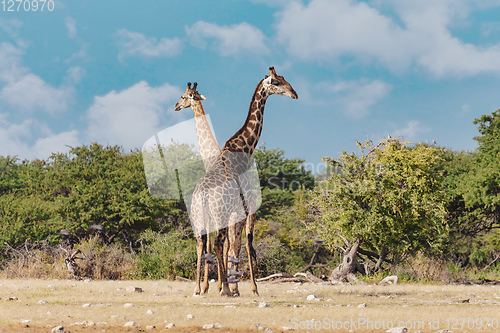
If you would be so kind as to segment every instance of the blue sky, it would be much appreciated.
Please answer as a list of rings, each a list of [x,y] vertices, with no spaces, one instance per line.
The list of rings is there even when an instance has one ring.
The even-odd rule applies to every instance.
[[[369,138],[376,141],[390,134],[414,142],[435,140],[437,144],[455,149],[475,150],[477,130],[472,120],[500,108],[500,0],[375,0],[371,1],[327,0],[295,1],[279,0],[159,1],[118,1],[56,0],[53,11],[5,11],[0,3],[0,155],[17,155],[20,159],[47,158],[51,153],[94,141],[121,145],[126,149],[139,148],[154,133],[193,117],[191,110],[174,111],[173,107],[189,82],[198,81],[198,91],[206,96],[205,111],[210,115],[220,146],[237,131],[244,122],[254,89],[272,65],[291,84],[299,95],[298,101],[282,96],[271,96],[266,105],[264,127],[261,140],[269,148],[282,148],[289,158],[300,157],[315,165],[325,156],[337,156],[343,150],[356,151],[355,142]]]

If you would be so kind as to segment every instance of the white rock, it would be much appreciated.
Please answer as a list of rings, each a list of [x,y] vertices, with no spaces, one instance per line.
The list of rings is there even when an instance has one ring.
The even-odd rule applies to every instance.
[[[155,328],[155,326],[153,325],[148,325],[147,327],[146,325],[146,330],[156,329]]]
[[[394,275],[392,276],[388,276],[382,280],[379,284],[385,283],[392,284],[398,284],[399,279],[398,276]]]
[[[141,326],[136,322],[134,321],[130,321],[126,323],[125,322],[124,327],[137,327]]]
[[[367,307],[367,304],[365,303],[361,303],[363,304],[358,305],[358,309],[359,308]]]
[[[61,326],[54,327],[51,331],[51,333],[65,332],[64,331],[64,326],[60,325]]]
[[[265,302],[261,302],[260,304],[259,302],[259,307],[262,308],[266,307],[270,307],[270,304],[269,304]]]
[[[405,327],[397,327],[390,329],[385,332],[389,333],[407,333],[408,331],[409,330]]]
[[[259,331],[265,331],[265,333],[274,333],[274,332],[271,328],[267,326],[262,324],[257,323],[250,326],[251,329],[257,329]]]
[[[175,324],[171,322],[172,323],[167,324],[165,328],[167,329],[171,329],[171,328],[175,327]]]
[[[153,311],[149,309],[146,314],[151,315],[155,313]]]
[[[125,303],[124,306],[125,308],[129,308],[134,307],[134,304],[132,303]]]
[[[193,319],[196,317],[192,314],[188,314],[187,317],[187,319]]]
[[[223,325],[219,323],[214,323],[216,324],[206,324],[201,327],[204,329],[210,329],[217,328],[215,329],[224,328],[228,328],[228,326],[227,325]]]
[[[139,293],[143,292],[143,289],[139,287],[129,286],[127,288],[126,286],[126,291],[129,292],[135,292]]]
[[[81,306],[84,308],[89,307],[92,305],[89,303],[84,304]]]
[[[45,300],[41,300],[37,302],[39,303],[37,304],[46,304],[49,302]]]
[[[21,323],[26,324],[32,321],[28,319],[23,319],[22,318]]]
[[[311,294],[312,295],[308,295],[306,299],[308,301],[316,300],[317,298],[315,295]]]

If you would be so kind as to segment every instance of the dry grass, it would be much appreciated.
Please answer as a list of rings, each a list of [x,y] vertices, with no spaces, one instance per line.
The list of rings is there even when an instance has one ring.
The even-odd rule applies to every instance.
[[[216,284],[211,284],[207,297],[192,297],[193,283],[166,281],[93,281],[89,282],[66,280],[0,280],[0,327],[21,324],[23,319],[29,319],[29,327],[54,327],[61,324],[75,333],[86,325],[74,323],[92,322],[96,324],[95,329],[113,332],[112,327],[123,329],[124,322],[137,321],[143,329],[148,325],[156,325],[156,331],[164,330],[167,323],[174,322],[177,328],[200,327],[206,324],[220,323],[234,329],[248,329],[252,324],[261,323],[280,331],[285,327],[296,327],[302,325],[305,331],[314,331],[314,322],[318,331],[331,331],[325,324],[341,325],[341,331],[385,331],[391,324],[398,327],[402,323],[412,331],[434,332],[440,329],[448,329],[455,332],[466,331],[470,332],[479,331],[480,319],[484,331],[487,318],[496,318],[496,324],[500,319],[500,288],[493,286],[412,285],[406,284],[387,286],[370,285],[340,286],[301,284],[259,284],[260,297],[252,297],[249,283],[241,283],[240,288],[242,296],[238,298],[224,298],[216,295]],[[126,291],[127,286],[141,287],[145,292],[139,293]],[[306,297],[312,293],[321,300],[307,302]],[[259,307],[259,303],[266,301],[271,307]],[[193,314],[195,319],[187,319],[187,314]],[[357,327],[344,327],[354,322]],[[125,307],[125,303],[133,303],[133,307]],[[463,327],[461,318],[468,318]],[[490,326],[486,331],[495,331]],[[149,309],[154,314],[146,314]],[[358,306],[366,303],[366,307]]]
[[[75,249],[66,250],[60,247],[51,246],[48,242],[43,241],[36,243],[27,243],[17,249],[9,248],[13,257],[3,264],[2,271],[0,271],[0,278],[3,276],[14,279],[18,278],[39,279],[64,279],[72,277],[66,266],[65,261]],[[81,252],[76,256],[75,265],[77,275],[81,277],[86,277],[99,280],[116,279],[122,279],[131,272],[136,270],[136,264],[133,255],[125,251],[118,246],[114,245],[104,245],[100,243],[98,238],[92,238],[82,241],[77,247]]]

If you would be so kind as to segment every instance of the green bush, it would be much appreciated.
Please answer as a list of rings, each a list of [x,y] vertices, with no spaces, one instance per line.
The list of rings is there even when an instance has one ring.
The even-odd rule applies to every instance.
[[[135,274],[137,278],[160,279],[173,279],[177,276],[194,279],[196,270],[196,240],[185,232],[174,231],[164,234],[148,230],[143,232],[139,241],[142,245],[140,254],[138,254],[138,269]]]

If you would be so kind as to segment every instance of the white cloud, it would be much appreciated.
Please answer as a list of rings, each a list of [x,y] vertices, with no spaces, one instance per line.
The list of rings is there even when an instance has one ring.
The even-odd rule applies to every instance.
[[[64,153],[69,151],[70,147],[74,147],[78,146],[82,144],[79,138],[79,134],[77,130],[73,130],[55,134],[51,134],[47,136],[39,138],[31,148],[30,146],[30,150],[34,155],[36,157],[41,158],[45,158],[49,157],[53,153]]]
[[[369,114],[371,107],[388,95],[392,87],[390,84],[377,80],[369,81],[365,79],[354,81],[345,81],[334,84],[325,83],[324,85],[327,90],[333,92],[339,107],[348,115],[354,118],[361,118]]]
[[[22,58],[23,50],[8,43],[2,43],[0,46],[0,82],[2,81],[6,84],[0,91],[0,106],[4,103],[21,111],[45,111],[49,113],[65,110],[72,99],[74,90],[71,86],[54,87],[47,83],[40,77],[30,72],[30,70],[22,65]]]
[[[387,64],[400,64],[406,62],[406,57],[404,53],[408,52],[408,41],[403,40],[404,31],[389,18],[384,16],[364,2],[358,3],[346,0],[313,0],[306,6],[300,3],[293,3],[286,8],[278,15],[277,30],[277,39],[286,44],[292,54],[304,60],[322,60],[346,55],[359,57],[374,58]],[[394,50],[394,42],[399,43],[399,50]]]
[[[299,0],[249,0],[253,3],[262,4],[269,6],[279,7],[284,6],[289,4],[293,1],[301,1]]]
[[[453,36],[449,29],[449,25],[467,16],[469,7],[463,2],[445,0],[441,1],[376,1],[375,3],[390,7],[397,17],[395,19],[367,3],[348,0],[313,0],[306,5],[296,2],[292,3],[277,15],[277,39],[286,46],[291,54],[303,60],[330,61],[342,57],[349,56],[366,61],[375,61],[393,70],[407,69],[411,64],[416,64],[437,76],[450,75],[473,75],[492,71],[500,72],[500,44],[489,46],[479,46],[465,42]]]
[[[149,57],[172,57],[179,54],[182,48],[182,44],[180,40],[176,38],[168,39],[170,38],[162,38],[159,40],[154,37],[147,37],[143,34],[126,30],[127,29],[122,29],[117,32],[117,42],[121,50],[120,51],[118,57],[121,62],[126,57],[140,56]]]
[[[182,93],[179,88],[167,84],[157,87],[150,87],[147,82],[142,81],[120,92],[113,91],[101,97],[99,96],[95,97],[94,102],[87,112],[89,122],[88,139],[92,141],[105,142],[112,144],[118,144],[130,148],[142,146],[146,139],[155,134],[160,129],[160,121],[163,115],[166,113],[165,106],[171,107]]]
[[[0,91],[0,98],[12,106],[22,110],[43,110],[52,113],[64,110],[66,109],[74,91],[70,87],[56,88],[49,85],[39,77],[31,73],[22,77],[17,81],[8,84]]]
[[[186,27],[186,31],[192,42],[196,47],[205,48],[207,44],[206,39],[214,39],[213,46],[220,55],[225,56],[229,56],[243,53],[266,54],[270,52],[265,44],[265,37],[261,30],[256,27],[245,22],[239,24],[228,26],[221,26],[203,21],[198,21],[191,27]]]
[[[66,81],[71,84],[78,84],[82,79],[85,76],[86,72],[82,67],[78,66],[73,66],[75,67],[72,67],[67,70],[67,74]]]
[[[0,19],[0,28],[1,28],[6,32],[8,36],[15,38],[19,35],[20,28],[22,27],[23,23],[20,21],[16,19],[12,19],[8,20]]]
[[[45,124],[37,122],[35,119],[27,119],[20,123],[16,124],[9,123],[6,119],[5,115],[0,114],[0,142],[3,142],[0,146],[0,156],[17,156],[21,159],[35,159],[33,158],[45,159],[55,152],[66,152],[70,149],[66,146],[76,146],[80,144],[77,131],[73,130],[55,134],[51,132]],[[31,145],[28,143],[36,134],[40,137]]]
[[[412,120],[407,123],[406,127],[396,129],[391,135],[394,137],[402,137],[406,140],[411,142],[415,142],[418,138],[420,134],[425,133],[430,131],[430,128],[421,123],[420,121],[416,120]]]
[[[29,71],[21,65],[21,57],[23,53],[23,50],[9,43],[4,42],[0,44],[0,80],[6,82],[14,82],[24,75]]]
[[[77,35],[76,22],[72,17],[66,17],[65,20],[66,27],[68,31],[68,36],[70,39],[74,39],[76,36]]]

